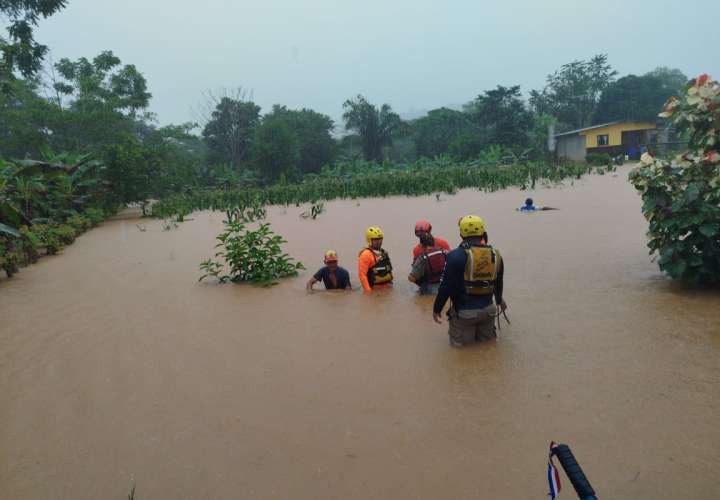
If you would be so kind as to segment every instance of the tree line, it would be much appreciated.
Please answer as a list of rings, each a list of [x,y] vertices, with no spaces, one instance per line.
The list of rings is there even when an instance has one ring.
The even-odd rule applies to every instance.
[[[344,135],[338,138],[336,124],[329,116],[310,109],[291,109],[279,104],[264,112],[243,90],[206,95],[206,112],[196,122],[159,127],[155,116],[147,111],[151,97],[143,72],[132,64],[125,64],[109,50],[90,58],[62,59],[51,65],[42,63],[47,48],[34,41],[31,28],[41,19],[65,7],[66,0],[25,1],[8,0],[0,5],[0,12],[10,20],[8,37],[0,39],[2,58],[0,65],[0,159],[46,158],[58,153],[91,154],[105,163],[105,174],[119,203],[141,201],[198,186],[232,186],[298,179],[304,174],[320,172],[323,166],[360,159],[371,162],[410,162],[420,158],[448,157],[456,161],[474,160],[489,151],[544,157],[549,125],[560,131],[621,119],[654,120],[667,97],[678,92],[688,78],[677,69],[659,68],[641,75],[619,77],[603,54],[565,64],[549,75],[543,88],[530,91],[526,100],[519,85],[501,86],[483,91],[460,109],[438,108],[415,120],[403,120],[388,103],[374,104],[361,94],[342,102]]]

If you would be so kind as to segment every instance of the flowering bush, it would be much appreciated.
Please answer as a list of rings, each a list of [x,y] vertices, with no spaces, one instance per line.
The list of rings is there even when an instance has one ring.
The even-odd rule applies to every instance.
[[[670,97],[659,116],[670,119],[675,126],[689,135],[688,150],[670,162],[657,159],[647,154],[643,155],[640,166],[631,172],[630,179],[643,198],[643,213],[649,222],[648,245],[652,254],[658,252],[660,269],[672,277],[691,282],[708,283],[720,283],[720,153],[720,84],[704,74],[687,84],[682,98]]]

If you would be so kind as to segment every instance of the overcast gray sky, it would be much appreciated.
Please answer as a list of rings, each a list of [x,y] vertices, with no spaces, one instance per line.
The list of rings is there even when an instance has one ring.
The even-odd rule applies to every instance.
[[[613,0],[591,1],[565,0],[447,0],[265,0],[256,2],[223,0],[70,0],[67,8],[40,25],[36,38],[51,47],[53,59],[91,57],[109,48],[125,62],[135,64],[146,77],[153,96],[151,107],[162,124],[190,121],[204,90],[241,86],[252,90],[256,101],[266,112],[274,103],[295,107],[309,107],[340,120],[343,100],[362,92],[371,102],[391,104],[395,110],[406,116],[445,105],[458,105],[495,86],[520,84],[524,93],[543,86],[546,75],[564,63],[603,52],[620,74],[640,74],[660,65],[678,67],[691,77],[705,71],[720,79],[720,0]]]

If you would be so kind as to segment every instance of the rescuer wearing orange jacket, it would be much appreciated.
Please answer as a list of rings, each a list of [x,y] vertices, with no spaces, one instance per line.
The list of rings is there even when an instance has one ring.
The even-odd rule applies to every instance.
[[[359,254],[358,263],[358,274],[362,287],[365,292],[369,292],[376,288],[386,287],[391,285],[393,280],[392,269],[392,265],[388,254],[382,247],[383,238],[384,236],[382,230],[378,227],[373,226],[368,228],[365,233],[367,245]]]

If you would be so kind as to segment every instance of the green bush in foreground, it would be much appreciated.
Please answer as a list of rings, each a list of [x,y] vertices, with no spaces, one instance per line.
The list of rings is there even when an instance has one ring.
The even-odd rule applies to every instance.
[[[222,283],[231,282],[251,282],[265,286],[273,285],[276,279],[285,277],[296,276],[304,267],[300,262],[296,262],[287,254],[282,251],[281,245],[286,242],[282,237],[272,232],[268,223],[261,224],[257,230],[247,229],[243,223],[235,220],[225,222],[225,231],[216,237],[219,242],[215,247],[220,249],[214,256],[220,260],[208,259],[200,264],[200,268],[205,274],[199,278],[199,282],[209,277],[217,278]],[[223,274],[225,266],[229,267],[229,274]]]
[[[659,253],[659,267],[671,277],[694,283],[720,283],[720,153],[716,150],[720,144],[720,85],[704,74],[687,85],[682,99],[670,98],[660,116],[670,118],[678,129],[689,133],[690,138],[687,151],[670,162],[643,155],[641,166],[631,172],[630,179],[644,200],[643,212],[649,223],[649,246],[651,253]]]

